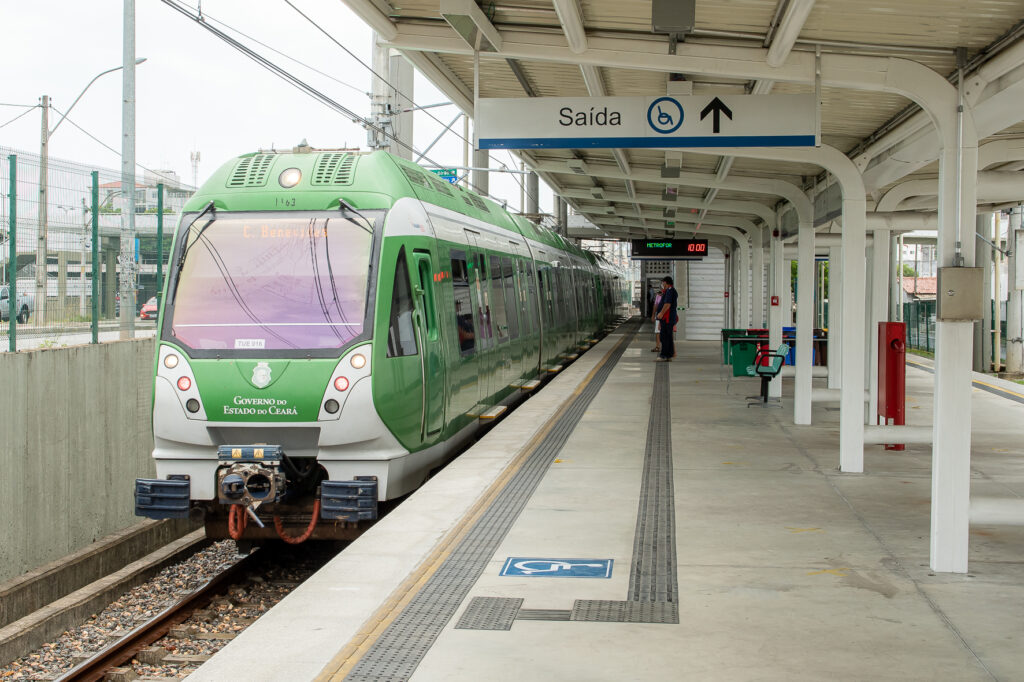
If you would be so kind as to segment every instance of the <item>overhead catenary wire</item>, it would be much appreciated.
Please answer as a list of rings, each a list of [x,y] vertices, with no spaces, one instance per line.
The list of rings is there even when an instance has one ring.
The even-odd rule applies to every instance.
[[[195,15],[190,12],[190,8],[177,0],[160,0],[166,5],[190,19],[256,63],[283,79],[297,89],[346,117],[351,121],[393,140],[399,145],[414,152],[418,152],[415,148],[374,123],[354,112],[304,81],[217,28],[204,21],[201,15]],[[436,162],[424,156],[430,164]]]
[[[366,94],[364,90],[356,86],[341,80],[274,47],[214,17],[207,13],[203,13],[201,7],[201,2],[198,7],[193,8],[186,3],[182,2],[183,5],[197,11],[198,15],[205,21],[212,22],[249,40],[256,44],[297,64],[337,83],[353,90],[361,94]]]
[[[335,37],[312,18],[301,10],[290,0],[283,1],[309,23],[350,56],[399,96],[413,106],[418,106],[412,98],[401,90],[387,79],[383,77],[339,41]],[[513,178],[520,186],[526,195],[535,200],[540,198],[532,195],[519,178]],[[429,112],[421,109],[427,116],[442,126],[447,126],[444,122]],[[450,133],[469,145],[471,140],[451,129]],[[489,153],[488,158],[493,159],[501,168],[508,169],[505,164]],[[513,157],[512,153],[506,150],[510,157]],[[513,166],[516,161],[512,158]]]

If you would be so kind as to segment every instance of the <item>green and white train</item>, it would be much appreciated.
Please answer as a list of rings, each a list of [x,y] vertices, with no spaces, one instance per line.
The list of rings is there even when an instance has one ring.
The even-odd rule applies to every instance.
[[[248,154],[226,163],[185,206],[176,234],[160,314],[153,397],[156,478],[136,480],[136,514],[153,518],[203,516],[209,536],[253,540],[280,536],[290,540],[351,538],[378,514],[378,504],[412,492],[488,422],[583,349],[628,310],[631,288],[627,273],[476,194],[446,182],[414,164],[384,152],[359,153],[301,148],[292,151]]]

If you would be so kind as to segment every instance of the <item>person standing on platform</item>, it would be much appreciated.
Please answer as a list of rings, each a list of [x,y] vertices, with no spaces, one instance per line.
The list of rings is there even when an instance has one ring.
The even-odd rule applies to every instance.
[[[678,294],[673,285],[673,279],[669,276],[665,276],[662,281],[664,286],[661,297],[659,310],[656,317],[660,323],[660,332],[661,350],[656,362],[670,362],[675,355],[673,330],[678,321],[677,309]]]
[[[655,342],[655,346],[652,350],[652,352],[660,353],[661,349],[660,336],[660,328],[661,322],[656,318],[660,310],[660,304],[664,289],[664,283],[663,281],[661,290],[656,293],[653,300],[653,304],[651,314],[651,318],[654,324]]]

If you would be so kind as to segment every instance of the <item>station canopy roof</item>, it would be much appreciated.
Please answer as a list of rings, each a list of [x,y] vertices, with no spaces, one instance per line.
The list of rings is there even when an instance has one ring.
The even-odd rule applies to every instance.
[[[479,47],[478,95],[482,98],[651,96],[685,92],[706,96],[815,93],[815,71],[820,71],[820,127],[822,144],[845,154],[863,174],[869,212],[907,211],[903,227],[913,229],[913,218],[937,211],[940,141],[932,116],[920,106],[925,93],[944,89],[954,112],[959,66],[964,74],[964,96],[976,128],[979,149],[978,204],[985,209],[1005,207],[1023,198],[1024,138],[1024,2],[1005,0],[696,0],[693,29],[677,35],[652,31],[652,11],[688,2],[678,0],[552,0],[344,0],[391,46],[399,50],[468,114],[474,115],[474,45]],[[774,181],[788,183],[816,200],[815,221],[821,230],[839,229],[826,190],[833,178],[813,158],[761,149],[756,158],[714,149],[528,149],[518,154],[561,196],[600,230],[574,236],[653,237],[772,223],[783,200]]]

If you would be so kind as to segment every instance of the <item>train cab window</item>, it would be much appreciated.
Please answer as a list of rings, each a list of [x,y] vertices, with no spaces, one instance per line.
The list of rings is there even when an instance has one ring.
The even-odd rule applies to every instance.
[[[508,330],[509,336],[513,341],[519,337],[519,316],[518,312],[521,308],[518,304],[514,283],[514,276],[513,261],[509,258],[503,258],[501,262],[501,272],[506,304],[506,310],[508,318]]]
[[[395,268],[395,275],[391,305],[386,357],[398,357],[415,355],[418,353],[413,315],[414,305],[404,248],[400,251]]]
[[[454,304],[457,333],[461,355],[468,355],[474,353],[476,344],[474,323],[472,310],[469,275],[466,256],[465,252],[452,250],[451,255],[451,270],[454,293]]]
[[[506,300],[502,282],[502,271],[500,258],[496,256],[490,256],[490,269],[491,281],[490,285],[491,297],[491,316],[496,336],[499,343],[508,340],[509,334]]]

